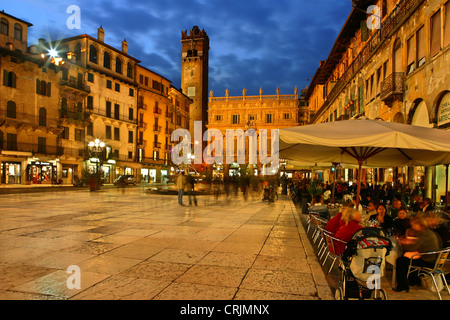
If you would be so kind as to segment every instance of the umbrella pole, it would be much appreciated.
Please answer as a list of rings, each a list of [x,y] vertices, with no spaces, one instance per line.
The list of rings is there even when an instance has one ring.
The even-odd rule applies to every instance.
[[[356,207],[356,209],[358,209],[360,200],[360,196],[361,182],[362,173],[361,170],[362,164],[362,160],[359,159],[358,162],[358,173],[357,190]]]

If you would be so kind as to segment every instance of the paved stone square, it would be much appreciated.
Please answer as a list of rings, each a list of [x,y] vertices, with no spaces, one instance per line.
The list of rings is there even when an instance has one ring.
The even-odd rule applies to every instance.
[[[147,194],[144,188],[106,188],[91,193],[87,190],[0,195],[0,299],[100,299],[104,300],[133,299],[160,300],[294,300],[333,299],[332,293],[314,254],[294,206],[287,196],[271,204],[262,201],[259,195],[251,195],[246,201],[240,196],[227,200],[222,195],[218,200],[208,195],[199,196],[198,206],[178,206],[176,196],[169,195]],[[72,274],[66,268],[78,265],[81,276],[81,289],[68,288],[67,281]]]

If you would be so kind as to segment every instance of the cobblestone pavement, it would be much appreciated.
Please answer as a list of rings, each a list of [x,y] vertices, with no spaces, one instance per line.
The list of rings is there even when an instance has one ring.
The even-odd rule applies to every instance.
[[[85,190],[53,192],[49,188],[46,192],[0,195],[0,299],[39,300],[43,299],[104,300],[132,299],[137,300],[332,300],[338,270],[334,270],[330,276],[326,277],[317,258],[316,249],[311,243],[303,224],[305,216],[301,215],[286,195],[272,204],[262,202],[260,195],[250,195],[246,201],[241,195],[228,200],[223,196],[198,196],[198,206],[178,206],[177,196],[148,194],[143,187],[126,188],[106,188],[93,192]],[[436,295],[430,291],[412,288],[409,294],[390,291],[389,271],[382,283],[390,299],[409,300],[436,300]],[[77,266],[81,278],[74,278],[77,272],[68,271],[69,266]],[[79,289],[72,287],[78,280],[82,283]],[[188,204],[188,196],[183,198]]]
[[[252,195],[245,201],[242,196],[227,201],[223,195],[217,200],[212,196],[199,196],[199,206],[178,206],[177,196],[146,194],[145,188],[106,188],[92,193],[86,190],[59,192],[45,192],[22,194],[6,194],[0,196],[0,299],[80,299],[213,300],[307,300],[332,299],[332,293],[314,255],[309,255],[312,250],[294,206],[286,196],[271,204],[262,201],[260,196]],[[77,272],[68,272],[68,266],[78,266],[81,277],[76,279]],[[81,284],[81,289],[73,288],[78,279]]]

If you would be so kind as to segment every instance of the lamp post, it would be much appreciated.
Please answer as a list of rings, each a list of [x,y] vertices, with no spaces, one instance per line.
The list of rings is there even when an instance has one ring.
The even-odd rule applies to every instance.
[[[100,160],[100,156],[103,151],[104,146],[105,148],[105,143],[99,140],[100,139],[96,139],[93,141],[89,142],[90,153],[93,153],[97,155],[96,162],[96,181],[91,183],[91,180],[90,183],[90,187],[91,191],[92,191],[96,190],[99,186],[99,181],[100,177],[99,174]],[[91,158],[92,162],[93,158]]]

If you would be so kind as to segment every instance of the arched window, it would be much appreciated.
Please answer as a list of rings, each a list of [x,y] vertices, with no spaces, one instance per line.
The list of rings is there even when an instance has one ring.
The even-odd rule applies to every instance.
[[[118,57],[116,57],[116,72],[122,74],[122,62],[120,58]]]
[[[106,68],[111,69],[111,61],[110,56],[108,52],[104,52],[103,61],[103,66]]]
[[[8,101],[7,104],[7,112],[6,116],[9,118],[16,118],[16,103],[12,101]]]
[[[4,35],[8,36],[9,30],[9,26],[8,22],[5,18],[1,18],[0,21],[0,33]]]
[[[81,45],[79,42],[75,47],[74,54],[75,52],[75,57],[77,62],[81,61]]]
[[[46,109],[42,107],[39,110],[39,126],[46,126],[46,115],[47,117]]]
[[[14,26],[14,38],[17,40],[22,41],[22,29],[21,25],[20,25],[16,23]]]
[[[129,78],[133,78],[133,72],[131,63],[128,63],[127,66],[127,75]]]
[[[89,61],[94,63],[98,63],[97,50],[95,47],[96,46],[90,45],[89,50]]]

